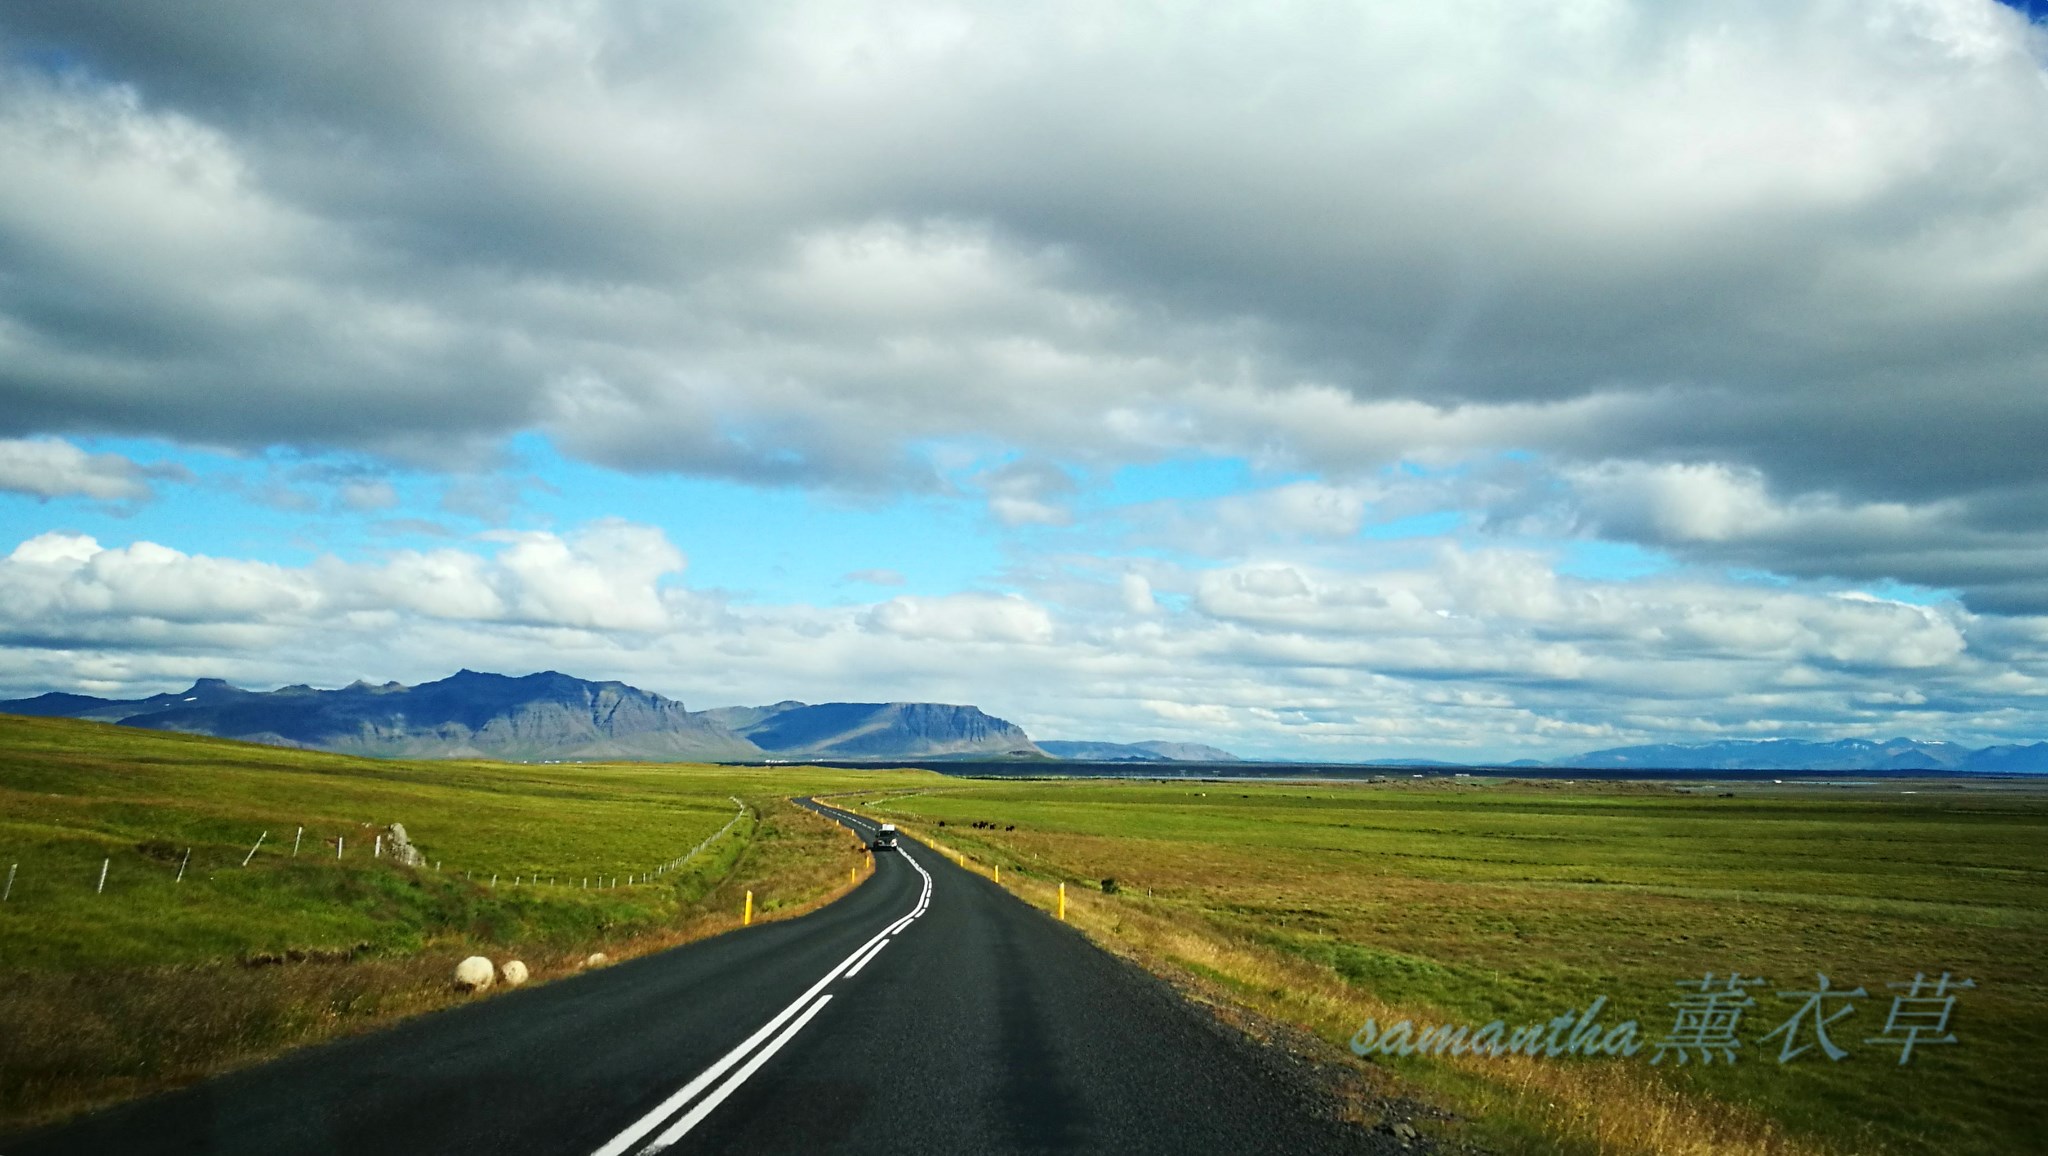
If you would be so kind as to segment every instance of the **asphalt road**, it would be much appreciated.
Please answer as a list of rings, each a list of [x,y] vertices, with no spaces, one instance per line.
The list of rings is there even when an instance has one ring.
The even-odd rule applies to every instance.
[[[675,1153],[1343,1153],[1379,1150],[1385,1139],[1329,1119],[1327,1105],[1258,1047],[1219,1027],[1161,985],[983,879],[906,838],[902,854],[878,854],[878,871],[846,898],[796,920],[770,923],[412,1021],[6,1143],[5,1156],[176,1153],[363,1153],[613,1156],[666,1149]],[[867,824],[821,807],[864,832]]]

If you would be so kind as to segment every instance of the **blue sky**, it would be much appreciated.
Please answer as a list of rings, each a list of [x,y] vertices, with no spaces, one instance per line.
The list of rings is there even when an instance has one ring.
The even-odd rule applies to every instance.
[[[1281,4],[1254,20],[1228,5],[1108,15],[1093,7],[753,5],[680,24],[629,4],[331,7],[357,33],[314,54],[286,14],[188,19],[137,0],[90,17],[56,6],[0,18],[0,694],[147,694],[206,676],[259,685],[435,678],[459,667],[622,678],[702,706],[796,698],[972,701],[1046,738],[1183,739],[1276,758],[1549,757],[1636,741],[1906,735],[1979,743],[2048,739],[2047,347],[2036,304],[2048,296],[2048,30],[1989,0],[1719,8],[1627,3],[1588,10]]]

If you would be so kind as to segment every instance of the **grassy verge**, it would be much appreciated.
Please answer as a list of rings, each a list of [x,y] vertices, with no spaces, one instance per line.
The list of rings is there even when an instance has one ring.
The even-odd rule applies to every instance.
[[[737,926],[745,892],[754,892],[756,918],[786,918],[836,897],[868,860],[850,832],[786,802],[787,795],[877,782],[875,775],[817,770],[652,766],[545,766],[371,761],[81,723],[0,716],[0,872],[19,864],[0,913],[0,1129],[13,1131],[105,1103],[185,1083],[295,1047],[371,1028],[463,999],[449,985],[454,962],[471,954],[526,961],[538,981],[573,973],[593,951],[621,959]],[[427,860],[415,869],[371,854],[391,822],[403,823]]]
[[[1391,1088],[1414,1090],[1464,1118],[1449,1132],[1500,1151],[1616,1153],[1994,1153],[2040,1149],[2035,1043],[2048,1027],[2048,990],[2037,970],[2048,941],[2048,850],[2040,842],[2048,797],[2032,792],[1748,790],[1731,799],[1642,785],[1484,784],[1391,783],[1366,786],[1110,783],[1001,783],[863,797],[866,809],[1002,873],[1002,883],[1045,908],[1066,881],[1070,920],[1108,947],[1209,994],[1304,1026],[1340,1046],[1365,1022],[1537,1024],[1606,995],[1605,1024],[1635,1018],[1648,1045],[1669,1031],[1680,980],[1736,970],[1769,978],[1740,1029],[1740,1062],[1650,1066],[1651,1047],[1632,1059],[1377,1057],[1367,1066]],[[1907,1066],[1878,1044],[1895,982],[1946,970],[1977,981],[1955,1006],[1956,1045],[1921,1049]],[[1780,1065],[1777,1042],[1760,1039],[1798,1007],[1775,992],[1813,989],[1817,972],[1870,993],[1833,1035],[1852,1054],[1833,1064],[1815,1051]]]

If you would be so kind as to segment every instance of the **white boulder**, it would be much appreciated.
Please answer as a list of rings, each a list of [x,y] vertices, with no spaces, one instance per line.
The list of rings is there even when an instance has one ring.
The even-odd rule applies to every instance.
[[[389,849],[393,861],[399,866],[412,867],[423,867],[425,863],[424,855],[419,848],[410,842],[408,835],[402,823],[392,823],[385,830],[382,836],[383,842]]]
[[[501,978],[507,986],[514,987],[521,985],[529,979],[529,972],[527,966],[521,961],[515,959],[508,961],[501,966],[500,971]]]
[[[468,991],[478,991],[489,988],[493,984],[496,970],[490,960],[481,956],[472,956],[459,963],[455,969],[454,984],[458,989]]]
[[[583,961],[583,966],[587,968],[601,967],[609,962],[609,958],[604,952],[598,952],[590,955]]]

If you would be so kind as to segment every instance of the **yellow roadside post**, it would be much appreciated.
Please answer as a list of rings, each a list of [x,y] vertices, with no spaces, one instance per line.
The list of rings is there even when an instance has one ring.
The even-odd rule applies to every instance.
[[[857,877],[858,867],[849,867],[849,885],[852,886],[857,882]]]
[[[1062,881],[1058,886],[1058,917],[1061,921],[1065,921],[1066,917],[1066,885]]]
[[[1000,882],[1000,867],[999,863],[994,866],[994,881],[999,884]]]
[[[750,926],[753,907],[753,894],[750,890],[745,893],[745,905],[743,917],[743,926]]]

